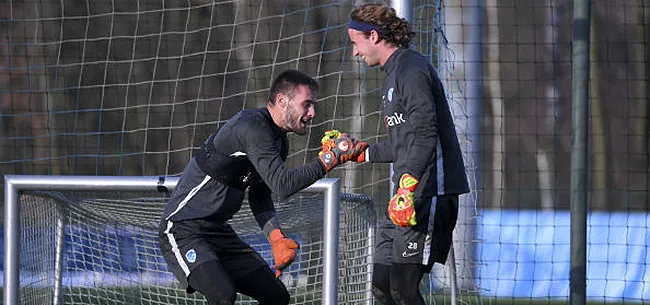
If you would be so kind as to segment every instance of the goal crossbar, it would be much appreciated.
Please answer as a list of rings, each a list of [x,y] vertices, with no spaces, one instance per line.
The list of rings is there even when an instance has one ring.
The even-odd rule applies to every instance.
[[[7,305],[20,305],[20,286],[19,282],[20,262],[20,192],[26,191],[172,191],[180,178],[168,176],[62,176],[40,175],[5,175],[5,197],[4,288],[3,303]],[[333,305],[337,303],[338,289],[338,272],[339,208],[341,187],[340,178],[322,178],[303,191],[324,194],[323,231],[323,273],[322,304]],[[63,246],[63,225],[60,221],[57,225],[57,251],[61,250]],[[55,285],[60,287],[61,276],[59,270],[55,279]],[[58,290],[55,286],[54,299],[56,304]],[[60,270],[62,257],[55,264]]]

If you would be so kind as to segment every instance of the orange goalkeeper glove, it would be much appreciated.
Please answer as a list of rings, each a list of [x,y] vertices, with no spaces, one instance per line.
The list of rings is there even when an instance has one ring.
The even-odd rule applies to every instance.
[[[296,251],[294,250],[299,248],[299,246],[293,239],[287,238],[284,236],[280,229],[274,229],[269,236],[269,241],[271,245],[275,264],[274,267],[276,270],[276,277],[280,277],[282,270],[289,266],[294,260],[296,256]]]
[[[403,174],[399,181],[399,187],[396,194],[392,198],[389,203],[388,212],[389,217],[397,226],[406,227],[415,225],[416,221],[414,205],[414,192],[419,182],[416,178],[409,174]]]
[[[341,134],[339,131],[334,130],[330,131],[327,131],[321,141],[322,147],[318,157],[325,169],[326,173],[333,169],[336,166],[351,160],[355,160],[360,154],[364,152],[368,145],[367,143],[358,141],[349,137],[345,134]]]
[[[342,134],[340,131],[336,130],[329,130],[325,131],[324,135],[321,139],[321,143],[322,147],[321,152],[319,152],[319,155],[322,155],[323,153],[328,151],[334,148],[334,141],[332,140],[339,138]]]
[[[365,142],[358,141],[351,137],[346,133],[342,133],[337,130],[327,130],[321,140],[322,149],[319,153],[319,157],[320,156],[336,147],[337,143],[336,139],[342,138],[348,138],[352,141],[353,145],[353,149],[351,155],[345,157],[340,163],[346,162],[350,160],[360,163],[365,162],[365,151],[369,145]]]

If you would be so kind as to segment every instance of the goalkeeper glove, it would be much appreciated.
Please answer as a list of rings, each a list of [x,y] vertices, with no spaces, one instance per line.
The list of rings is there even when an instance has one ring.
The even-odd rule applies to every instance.
[[[338,165],[357,158],[367,147],[367,143],[357,141],[337,131],[329,131],[324,138],[333,135],[339,135],[335,138],[327,139],[321,143],[324,149],[319,154],[318,158],[325,168],[326,173]]]
[[[369,145],[365,142],[358,141],[353,138],[349,137],[349,135],[341,132],[337,130],[327,130],[321,140],[322,149],[318,156],[320,156],[328,151],[332,150],[336,145],[335,140],[339,138],[344,137],[350,138],[353,143],[356,143],[355,148],[356,150],[352,156],[341,163],[350,160],[360,163],[365,162],[365,151],[368,146]]]
[[[269,236],[269,241],[271,245],[275,264],[274,267],[276,270],[276,277],[280,277],[282,270],[289,266],[294,260],[296,256],[296,251],[294,250],[299,248],[299,246],[293,239],[287,238],[284,236],[280,229],[274,229]]]
[[[389,217],[397,226],[406,227],[415,225],[416,221],[414,205],[414,192],[419,182],[416,178],[409,174],[403,174],[399,181],[399,187],[396,194],[392,198],[389,203],[388,212]]]
[[[340,131],[336,130],[327,130],[324,134],[324,135],[321,139],[322,149],[320,153],[318,154],[321,154],[332,149],[334,144],[333,140],[339,138],[342,134]]]

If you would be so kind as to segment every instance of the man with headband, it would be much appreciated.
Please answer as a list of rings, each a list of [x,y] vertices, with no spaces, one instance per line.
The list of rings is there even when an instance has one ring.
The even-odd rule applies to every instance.
[[[383,5],[367,4],[356,7],[351,13],[348,33],[353,49],[353,55],[361,58],[370,66],[380,66],[386,74],[383,84],[381,101],[388,140],[371,145],[355,161],[362,162],[393,163],[395,194],[388,204],[387,214],[378,221],[376,246],[373,270],[373,295],[384,304],[425,304],[419,289],[419,284],[424,274],[430,272],[434,263],[445,263],[452,241],[452,235],[458,215],[458,196],[469,191],[464,164],[452,117],[442,84],[429,60],[420,54],[408,48],[414,34],[407,21],[397,16],[394,9]]]

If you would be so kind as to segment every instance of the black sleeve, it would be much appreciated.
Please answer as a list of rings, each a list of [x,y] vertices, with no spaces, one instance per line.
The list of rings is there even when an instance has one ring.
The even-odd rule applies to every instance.
[[[368,161],[374,163],[391,163],[394,161],[393,154],[393,147],[392,143],[390,139],[384,141],[369,145],[367,150],[368,156]]]
[[[283,160],[278,146],[272,134],[272,130],[267,126],[258,124],[248,124],[248,127],[240,130],[240,137],[246,149],[248,158],[270,190],[282,198],[286,198],[299,191],[309,186],[325,175],[325,170],[323,165],[316,158],[310,162],[296,168],[287,168]]]
[[[273,216],[275,215],[275,209],[274,204],[272,198],[272,192],[264,182],[257,176],[255,180],[251,184],[248,190],[248,200],[252,213],[262,228],[268,220],[264,215],[268,215],[270,214],[265,212],[272,212]]]
[[[436,114],[433,91],[433,81],[428,70],[424,67],[419,67],[406,73],[402,73],[403,76],[398,80],[398,90],[403,96],[406,115],[411,126],[414,138],[413,145],[408,148],[406,155],[407,172],[419,179],[422,177],[424,170],[431,161],[437,145],[438,137],[438,122]],[[402,173],[394,173],[401,177]]]
[[[271,231],[275,229],[279,229],[280,225],[276,215],[275,207],[271,196],[272,192],[259,176],[256,175],[248,190],[248,200],[250,207],[255,219],[267,238],[268,239]]]

